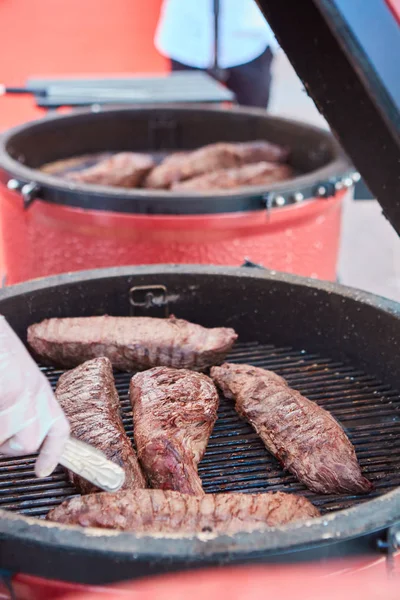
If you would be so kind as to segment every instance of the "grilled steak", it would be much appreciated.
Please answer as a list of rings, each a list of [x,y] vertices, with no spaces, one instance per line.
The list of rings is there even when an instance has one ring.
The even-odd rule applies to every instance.
[[[233,365],[228,363],[210,370],[214,381],[228,398],[234,398],[236,411],[253,426],[271,453],[306,486],[315,492],[327,494],[348,493],[367,493],[374,487],[362,474],[354,449],[342,428],[331,414],[289,387],[283,379],[270,371],[245,365]]]
[[[237,337],[233,329],[223,328],[207,329],[199,325],[173,317],[166,319],[158,319],[147,317],[120,317],[103,316],[75,318],[50,319],[28,327],[28,341],[35,354],[47,363],[54,364],[62,367],[71,368],[89,359],[101,356],[107,356],[114,367],[125,371],[142,370],[156,366],[165,366],[202,370],[212,365],[221,363],[232,347]]]
[[[215,190],[234,189],[243,186],[254,186],[269,185],[278,181],[289,179],[292,175],[292,169],[287,165],[279,165],[275,163],[260,162],[258,163],[250,164],[235,168],[218,170],[176,183],[171,186],[171,190],[176,191],[194,191]]]
[[[130,152],[121,152],[104,159],[89,167],[82,170],[65,173],[64,177],[75,182],[127,188],[131,188],[139,186],[144,178],[155,165],[154,160],[149,155]]]
[[[101,357],[86,362],[73,370],[65,373],[60,377],[56,390],[56,396],[70,423],[72,436],[91,445],[104,453],[108,459],[122,467],[125,471],[125,481],[123,489],[133,489],[145,487],[146,483],[142,473],[133,447],[125,432],[119,412],[119,400],[114,382],[111,363],[107,358]],[[94,492],[98,489],[87,481],[69,472],[70,480],[83,495]]]
[[[40,171],[41,171],[50,175],[63,176],[70,172],[81,170],[91,167],[100,162],[110,157],[110,153],[101,153],[99,154],[89,154],[60,160],[45,164],[40,167]]]
[[[133,410],[135,443],[140,461],[152,487],[167,490],[173,490],[192,495],[203,494],[202,484],[197,472],[197,466],[204,454],[210,434],[216,420],[219,401],[218,393],[212,381],[205,375],[191,371],[159,367],[134,375],[130,385],[130,398]]]
[[[146,179],[144,185],[149,188],[168,188],[176,182],[221,169],[235,168],[247,164],[264,161],[269,162],[284,162],[288,156],[288,150],[265,141],[255,141],[240,143],[217,143],[208,145],[191,152],[172,154],[158,166],[152,170]]]
[[[172,491],[154,490],[120,491],[114,494],[102,493],[81,497],[72,498],[49,512],[46,519],[62,523],[87,527],[108,528],[148,535],[176,535],[187,537],[202,533],[223,534],[233,534],[239,532],[248,532],[308,519],[319,516],[319,511],[304,497],[282,493],[244,494],[240,493],[210,494],[199,496],[191,496]]]

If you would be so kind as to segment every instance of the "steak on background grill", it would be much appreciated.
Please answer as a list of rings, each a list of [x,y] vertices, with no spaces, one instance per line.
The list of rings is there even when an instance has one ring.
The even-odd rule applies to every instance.
[[[28,328],[28,343],[36,355],[46,363],[67,368],[72,368],[87,360],[101,356],[106,356],[115,368],[125,371],[143,370],[157,366],[166,366],[180,368],[188,368],[201,371],[215,364],[220,364],[231,349],[238,335],[231,328],[207,328],[173,317],[166,319],[159,319],[148,317],[126,317],[96,316],[86,317],[51,319],[45,320]]]
[[[125,432],[120,414],[120,406],[118,394],[115,386],[111,364],[108,358],[100,357],[86,362],[76,368],[61,375],[56,388],[56,396],[70,424],[72,437],[87,443],[104,453],[108,459],[122,467],[125,472],[125,481],[122,489],[133,489],[146,487],[146,483],[138,462],[136,454],[128,437]],[[69,478],[81,494],[88,494],[98,490],[93,484],[69,471]]]
[[[150,172],[144,183],[144,187],[157,189],[168,188],[176,182],[188,179],[220,169],[236,168],[246,164],[255,163],[263,161],[270,162],[285,162],[288,156],[288,150],[263,140],[258,141],[235,143],[213,143],[190,152],[172,154]]]
[[[227,363],[211,369],[211,377],[227,398],[234,399],[237,412],[253,426],[270,452],[292,473],[305,485],[314,492],[327,494],[350,493],[367,493],[374,487],[362,474],[353,446],[340,425],[330,413],[289,387],[283,378],[270,371],[251,366]]]
[[[109,153],[98,153],[96,154],[89,154],[77,156],[70,158],[65,158],[57,161],[53,161],[45,164],[40,167],[40,171],[49,175],[63,176],[70,172],[77,171],[81,171],[86,168],[91,167],[103,160],[108,158],[112,155]]]
[[[101,160],[95,164],[81,170],[64,173],[63,177],[69,180],[81,183],[128,188],[133,188],[139,186],[145,177],[156,164],[150,155],[130,152],[120,152]]]
[[[135,442],[140,462],[152,487],[167,490],[173,490],[188,494],[199,495],[203,494],[202,482],[197,472],[197,466],[204,454],[208,440],[216,420],[219,401],[219,396],[214,384],[209,377],[192,371],[173,369],[165,367],[158,367],[133,376],[130,385],[130,396],[133,412]]]
[[[287,165],[277,165],[276,163],[261,162],[250,164],[235,168],[227,169],[221,169],[208,173],[186,180],[175,183],[171,187],[171,191],[199,191],[233,189],[244,186],[254,186],[269,185],[276,182],[289,179],[293,174],[292,169]]]
[[[319,516],[319,511],[304,497],[280,492],[272,493],[250,494],[236,493],[208,494],[201,496],[191,496],[172,491],[154,490],[119,491],[113,494],[103,493],[73,498],[64,502],[48,513],[47,519],[65,524],[114,529],[148,535],[158,535],[191,536],[202,533],[223,534],[233,534],[239,532],[249,532],[309,519]]]

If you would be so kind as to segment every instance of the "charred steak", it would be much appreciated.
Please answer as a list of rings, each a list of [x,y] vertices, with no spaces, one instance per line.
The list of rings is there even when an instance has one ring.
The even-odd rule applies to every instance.
[[[288,150],[265,141],[253,141],[255,142],[231,143],[216,143],[205,146],[191,152],[183,152],[170,155],[158,166],[154,168],[146,178],[144,185],[149,188],[168,188],[176,182],[221,169],[235,168],[247,164],[264,161],[269,162],[284,162],[288,156]]]
[[[373,486],[362,474],[352,445],[342,428],[330,413],[289,387],[283,379],[274,373],[260,368],[227,363],[219,367],[215,367],[210,371],[213,380],[227,397],[235,400],[235,407],[238,413],[252,425],[270,452],[305,485],[314,492],[328,494],[349,493],[353,494],[370,492]]]
[[[155,165],[154,161],[150,155],[128,152],[121,152],[101,160],[92,166],[78,171],[72,171],[64,174],[63,177],[76,182],[83,183],[128,188],[133,188],[139,186],[145,177]]]
[[[171,191],[197,191],[233,189],[244,186],[256,186],[269,185],[279,181],[290,179],[292,172],[291,168],[287,165],[279,165],[275,163],[260,162],[258,163],[250,164],[235,168],[218,170],[176,183],[171,186]]]
[[[101,357],[86,362],[73,370],[65,373],[60,377],[56,390],[56,396],[70,423],[72,436],[104,452],[108,459],[122,467],[125,471],[125,481],[123,489],[133,489],[147,487],[133,447],[125,432],[119,412],[119,398],[115,387],[111,363],[107,358]],[[77,489],[83,494],[88,494],[98,490],[88,481],[69,472],[69,477]]]
[[[50,319],[28,327],[28,341],[35,354],[47,363],[68,368],[74,367],[89,359],[101,356],[107,356],[114,367],[124,371],[142,370],[156,366],[165,366],[198,370],[203,370],[214,364],[220,364],[232,347],[238,336],[233,329],[225,328],[208,329],[196,324],[172,317],[168,319],[159,319],[147,317],[121,317],[101,316],[97,317],[67,318],[63,319]]]
[[[197,471],[197,466],[204,454],[208,440],[216,420],[219,401],[218,393],[212,381],[205,375],[191,371],[159,367],[134,375],[130,385],[130,396],[133,412],[135,442],[141,464],[152,487],[167,490],[174,490],[187,494],[200,495],[204,493]]]
[[[81,497],[71,498],[49,512],[46,519],[60,523],[88,527],[107,528],[149,535],[176,535],[187,537],[203,533],[220,534],[233,534],[239,532],[248,532],[308,519],[319,516],[319,511],[304,497],[282,493],[244,494],[240,493],[208,494],[201,496],[191,496],[172,491],[154,490],[119,491],[114,494],[102,493]]]

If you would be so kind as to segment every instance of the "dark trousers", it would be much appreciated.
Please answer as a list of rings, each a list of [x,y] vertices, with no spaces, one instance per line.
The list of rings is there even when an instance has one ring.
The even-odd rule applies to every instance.
[[[237,101],[240,105],[267,108],[269,101],[271,81],[271,67],[273,59],[273,54],[270,48],[269,47],[258,57],[250,62],[234,67],[225,70],[225,84],[235,95]],[[186,65],[171,59],[171,65],[172,71],[193,70],[198,70],[197,68]]]

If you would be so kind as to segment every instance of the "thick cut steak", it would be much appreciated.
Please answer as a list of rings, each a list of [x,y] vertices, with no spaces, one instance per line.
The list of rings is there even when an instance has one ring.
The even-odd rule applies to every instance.
[[[374,486],[362,475],[353,446],[340,425],[331,414],[289,387],[284,380],[275,373],[251,366],[226,363],[220,367],[214,367],[211,371],[211,376],[226,397],[234,399],[237,412],[252,425],[272,454],[307,487],[315,492],[327,494],[350,493],[368,493]]]
[[[150,155],[128,152],[121,152],[113,155],[104,159],[93,165],[82,170],[65,173],[63,177],[76,182],[81,183],[128,188],[133,188],[139,186],[145,177],[151,170],[155,164]]]
[[[93,166],[103,160],[110,158],[110,153],[101,153],[99,154],[89,154],[60,160],[45,164],[40,167],[40,171],[41,171],[50,175],[63,176],[70,172],[83,170]]]
[[[171,186],[171,191],[195,191],[220,190],[234,189],[245,186],[258,186],[269,185],[279,181],[290,179],[293,174],[291,168],[287,165],[281,165],[274,163],[260,162],[235,168],[218,170],[176,183]]]
[[[233,534],[239,532],[248,532],[305,520],[319,516],[319,512],[306,498],[296,495],[281,493],[244,494],[240,493],[210,494],[199,496],[191,496],[172,491],[154,490],[135,490],[112,494],[100,493],[68,500],[48,513],[47,519],[61,523],[88,527],[107,528],[134,532],[138,534],[176,536],[187,537],[202,533],[215,534]]]
[[[265,161],[270,162],[284,162],[288,156],[288,150],[265,141],[252,141],[254,142],[230,143],[216,143],[205,146],[191,152],[183,152],[172,154],[150,172],[145,181],[144,186],[150,188],[168,188],[176,182],[191,178],[220,169],[227,169],[239,167],[243,165]]]
[[[119,411],[120,407],[118,395],[114,382],[111,363],[107,358],[102,357],[88,361],[71,371],[66,372],[60,377],[56,390],[56,396],[70,423],[72,436],[91,445],[104,453],[108,459],[122,467],[125,472],[125,481],[123,489],[133,489],[146,487],[146,483],[142,473],[134,450],[130,441],[125,432]],[[70,472],[68,473],[72,482],[83,495],[94,492],[98,489],[87,481]]]
[[[102,316],[98,317],[67,318],[63,319],[50,319],[28,327],[28,342],[37,356],[47,363],[68,368],[74,367],[89,359],[101,356],[108,357],[114,367],[124,371],[142,370],[157,366],[165,366],[198,370],[203,370],[214,364],[220,364],[232,347],[238,336],[233,329],[225,328],[208,329],[196,324],[172,317],[168,319],[158,319],[147,317],[123,317]]]
[[[134,434],[139,459],[152,487],[195,495],[204,493],[197,471],[197,466],[204,454],[208,440],[216,420],[219,401],[218,393],[211,379],[204,375],[191,371],[159,367],[134,375],[130,385],[130,398],[133,410]]]

